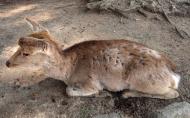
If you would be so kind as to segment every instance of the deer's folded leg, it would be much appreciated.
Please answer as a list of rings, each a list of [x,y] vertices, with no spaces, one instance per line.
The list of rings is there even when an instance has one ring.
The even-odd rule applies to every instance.
[[[170,89],[167,93],[163,94],[152,94],[144,93],[136,91],[125,90],[122,95],[123,98],[138,97],[148,97],[152,98],[165,99],[171,99],[176,98],[180,95],[179,94],[176,90],[172,89]]]

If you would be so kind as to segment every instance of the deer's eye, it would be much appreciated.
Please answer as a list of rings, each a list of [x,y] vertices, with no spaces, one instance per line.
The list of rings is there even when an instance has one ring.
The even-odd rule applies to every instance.
[[[23,56],[29,56],[31,54],[25,53],[23,53]]]

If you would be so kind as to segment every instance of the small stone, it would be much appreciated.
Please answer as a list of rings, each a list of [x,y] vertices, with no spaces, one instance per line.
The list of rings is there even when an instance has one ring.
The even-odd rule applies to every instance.
[[[190,104],[186,102],[181,102],[179,103],[174,103],[169,105],[162,109],[156,111],[150,114],[149,114],[147,118],[190,118]]]

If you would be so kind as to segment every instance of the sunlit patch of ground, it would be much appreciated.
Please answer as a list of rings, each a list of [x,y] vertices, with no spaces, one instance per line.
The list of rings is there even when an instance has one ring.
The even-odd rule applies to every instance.
[[[17,14],[30,10],[35,8],[36,7],[38,6],[36,4],[32,4],[30,5],[18,6],[17,8],[9,10],[9,11],[4,12],[0,12],[0,18],[5,18],[16,15]]]
[[[39,13],[35,14],[37,15],[30,16],[30,18],[35,19],[36,22],[40,22],[41,21],[46,22],[44,21],[50,20],[54,18],[54,16],[52,16],[52,14],[48,12],[41,12]]]

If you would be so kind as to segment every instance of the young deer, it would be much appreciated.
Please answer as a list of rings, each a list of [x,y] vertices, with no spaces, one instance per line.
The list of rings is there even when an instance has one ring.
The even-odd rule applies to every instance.
[[[147,97],[165,99],[169,99],[178,97],[179,95],[177,91],[178,85],[180,80],[180,76],[174,72],[175,66],[171,61],[164,56],[158,52],[147,47],[143,45],[132,41],[126,40],[97,40],[81,42],[63,50],[61,48],[57,42],[53,39],[47,30],[43,30],[43,27],[38,24],[30,19],[26,18],[36,32],[29,35],[25,37],[20,38],[18,42],[19,48],[14,54],[6,63],[7,67],[21,66],[28,65],[41,67],[45,76],[50,77],[64,81],[68,86],[66,89],[67,94],[70,96],[87,96],[95,94],[104,89],[115,92],[123,91],[123,98],[134,97]]]

